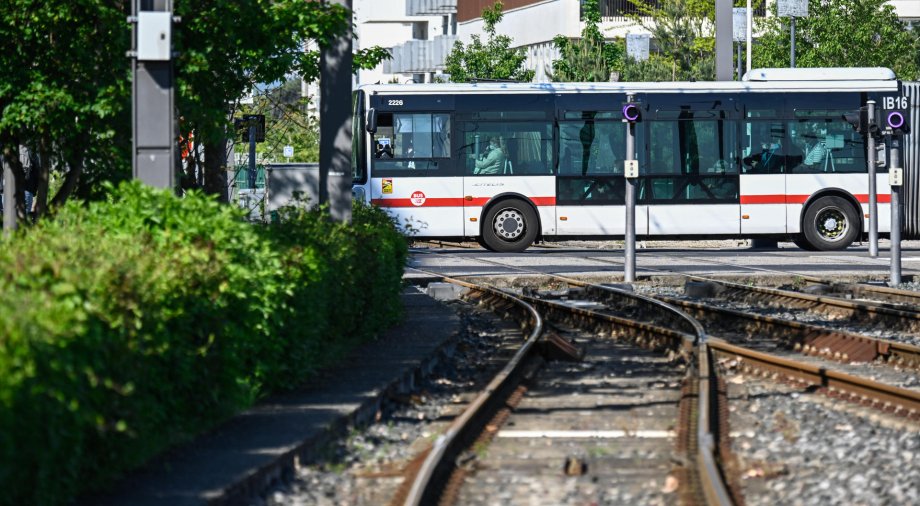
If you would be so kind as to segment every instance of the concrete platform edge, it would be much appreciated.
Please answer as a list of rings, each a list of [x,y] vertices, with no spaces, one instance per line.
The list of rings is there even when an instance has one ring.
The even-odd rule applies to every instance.
[[[362,404],[354,411],[333,421],[325,430],[302,442],[295,448],[266,465],[254,471],[249,475],[229,485],[211,497],[205,497],[208,506],[236,506],[250,504],[250,500],[279,482],[287,480],[294,476],[302,463],[309,463],[317,457],[318,451],[344,436],[351,426],[365,426],[373,422],[383,400],[388,396],[407,392],[414,388],[415,384],[429,375],[445,358],[449,358],[455,351],[459,332],[459,324],[453,329],[444,333],[449,336],[431,353],[422,359],[416,367],[407,370]]]

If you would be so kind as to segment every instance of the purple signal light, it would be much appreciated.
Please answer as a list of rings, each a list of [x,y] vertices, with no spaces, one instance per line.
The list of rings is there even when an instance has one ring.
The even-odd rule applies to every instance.
[[[901,128],[905,123],[905,119],[902,113],[897,111],[893,111],[888,114],[887,118],[887,122],[888,126],[894,129]]]
[[[622,113],[625,119],[633,122],[638,120],[640,116],[640,110],[636,104],[629,103],[623,106]]]

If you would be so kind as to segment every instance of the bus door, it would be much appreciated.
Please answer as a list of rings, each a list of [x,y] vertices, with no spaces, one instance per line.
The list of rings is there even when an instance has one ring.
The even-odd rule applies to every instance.
[[[741,214],[741,235],[772,234],[787,233],[787,220],[786,211],[788,190],[786,184],[786,174],[787,157],[794,157],[791,146],[786,145],[787,136],[784,122],[775,120],[746,120],[742,125],[742,167],[740,192]]]
[[[626,124],[619,119],[620,112],[597,112],[566,112],[559,124],[560,148],[557,183],[557,234],[563,236],[585,236],[600,235],[625,236],[625,199],[626,181],[624,175]],[[647,234],[648,228],[647,206],[636,205],[636,233],[641,236]],[[639,134],[636,145],[641,145],[640,139],[645,137]],[[637,150],[641,161],[643,150]],[[637,132],[641,132],[641,127],[636,127]]]
[[[676,111],[658,110],[654,121],[649,121],[649,167],[643,180],[642,201],[648,204],[649,236],[736,235],[740,232],[739,188],[739,168],[737,162],[737,122],[722,119],[721,111]]]
[[[485,206],[496,197],[508,197],[526,201],[535,206],[540,223],[536,224],[545,235],[555,234],[555,177],[553,173],[552,95],[471,95],[458,98],[457,126],[458,138],[457,161],[463,168],[464,223],[466,236],[480,236],[482,226],[490,226],[482,222]]]
[[[463,182],[450,159],[451,147],[451,126],[449,113],[412,110],[424,106],[424,101],[432,101],[432,97],[406,95],[395,98],[391,96],[374,97],[378,100],[376,113],[377,127],[371,138],[371,161],[370,196],[372,203],[387,210],[409,234],[422,237],[455,237],[463,235]]]

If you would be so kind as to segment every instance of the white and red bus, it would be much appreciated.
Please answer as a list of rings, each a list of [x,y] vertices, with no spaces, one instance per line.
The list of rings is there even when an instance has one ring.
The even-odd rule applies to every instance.
[[[522,251],[541,238],[570,239],[622,238],[625,234],[625,163],[627,127],[622,110],[628,94],[640,105],[641,117],[635,127],[640,176],[637,180],[636,234],[640,238],[792,238],[800,247],[818,250],[843,249],[867,232],[869,193],[866,138],[846,119],[872,98],[881,106],[885,97],[900,97],[901,85],[889,69],[768,69],[752,71],[742,82],[529,84],[505,83],[387,85],[362,86],[354,95],[353,193],[355,198],[386,209],[417,238],[474,239],[493,251]],[[881,234],[890,231],[890,190],[886,170],[880,166],[877,177],[878,223]]]

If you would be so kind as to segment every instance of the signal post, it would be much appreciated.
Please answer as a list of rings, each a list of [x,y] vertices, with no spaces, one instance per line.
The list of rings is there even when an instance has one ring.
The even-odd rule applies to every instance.
[[[910,131],[906,118],[908,103],[906,95],[899,97],[883,97],[883,108],[885,133],[889,140],[890,149],[889,182],[891,189],[891,230],[890,234],[891,244],[890,275],[890,286],[896,286],[901,283],[901,210],[900,195],[903,182],[903,169],[901,165],[901,144],[902,136]]]
[[[636,225],[635,221],[636,203],[636,187],[635,182],[639,175],[638,163],[636,156],[635,123],[641,119],[641,111],[633,95],[627,95],[627,103],[622,107],[623,121],[627,124],[626,147],[626,157],[624,163],[625,191],[626,218],[624,244],[625,257],[624,266],[624,282],[632,282],[636,281]]]

